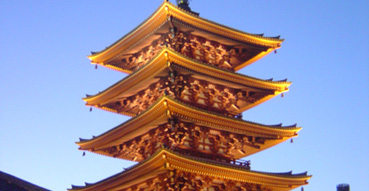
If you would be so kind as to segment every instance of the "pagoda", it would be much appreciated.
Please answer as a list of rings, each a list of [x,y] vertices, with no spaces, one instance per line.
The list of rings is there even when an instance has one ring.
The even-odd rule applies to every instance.
[[[139,162],[122,172],[95,183],[82,186],[72,186],[71,191],[109,190],[124,191],[176,190],[204,190],[208,191],[227,190],[266,191],[288,191],[307,184],[311,177],[305,173],[295,174],[291,172],[281,173],[270,173],[251,170],[249,161],[241,160],[243,158],[271,147],[297,136],[301,128],[296,126],[266,125],[243,120],[242,112],[268,100],[287,91],[291,83],[285,80],[281,81],[263,80],[237,73],[235,72],[281,47],[283,40],[278,37],[266,37],[262,35],[246,33],[202,18],[190,9],[187,1],[181,0],[176,6],[166,1],[148,18],[132,31],[105,49],[88,56],[91,63],[129,74],[127,77],[95,95],[87,95],[83,100],[89,106],[132,117],[131,119],[91,139],[79,139],[79,149],[111,157]]]

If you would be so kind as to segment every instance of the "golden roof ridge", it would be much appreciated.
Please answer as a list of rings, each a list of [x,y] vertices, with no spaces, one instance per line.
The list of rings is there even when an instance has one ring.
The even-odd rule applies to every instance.
[[[212,20],[208,19],[205,18],[195,14],[187,11],[169,2],[167,2],[167,3],[181,11],[186,13],[190,15],[198,18],[208,22],[230,30],[233,30],[237,32],[246,34],[247,35],[254,36],[259,38],[263,38],[269,40],[274,40],[283,42],[284,40],[285,39],[280,39],[280,34],[279,36],[271,37],[266,37],[262,35],[258,34],[250,33],[242,31],[238,29],[221,24]]]
[[[104,90],[94,95],[86,95],[86,97],[82,99],[86,102],[94,97],[97,97],[106,93],[112,88],[119,85],[124,83],[128,80],[132,79],[137,73],[139,73],[147,68],[152,67],[153,62],[157,60],[162,55],[167,53],[168,55],[167,57],[168,61],[171,61],[170,55],[168,53],[175,55],[183,59],[185,59],[202,66],[206,68],[206,67],[214,69],[216,71],[227,73],[229,75],[233,75],[238,76],[242,78],[246,78],[250,80],[249,83],[257,85],[267,89],[272,89],[273,85],[286,85],[285,90],[274,90],[277,91],[283,92],[288,90],[288,86],[292,83],[291,82],[279,81],[275,81],[265,80],[250,76],[242,74],[221,69],[217,67],[213,66],[203,63],[197,61],[166,47],[165,47],[155,56],[146,64],[142,67],[137,70],[133,71],[130,75],[127,76],[110,86]],[[262,84],[258,84],[254,82],[253,81],[270,84],[271,85]],[[193,70],[192,71],[205,75],[207,75],[200,72]],[[214,78],[218,78],[219,80],[219,77],[213,76]]]
[[[269,175],[284,177],[290,177],[292,176],[297,178],[298,177],[311,177],[311,175],[307,175],[307,171],[295,174],[292,173],[292,171],[284,172],[270,172],[258,171],[252,170],[243,166],[237,165],[238,164],[227,163],[219,161],[202,158],[188,155],[184,155],[166,148],[162,148],[162,149],[158,151],[164,150],[169,153],[180,156],[187,159],[194,160],[206,163],[223,167],[230,167],[239,170],[241,170],[255,173]]]
[[[250,43],[268,47],[272,49],[277,49],[283,41],[282,39],[278,39],[271,37],[266,37],[245,32],[229,27],[220,24],[201,17],[195,16],[193,14],[189,13],[174,5],[169,2],[163,2],[154,12],[139,25],[122,37],[104,49],[98,52],[92,52],[92,55],[86,56],[94,63],[98,63],[105,62],[113,57],[109,56],[107,50],[115,48],[120,49],[117,47],[119,43],[126,39],[128,43],[129,37],[146,25],[146,27],[150,27],[152,22],[148,22],[152,19],[154,19],[154,16],[158,14],[166,14],[168,18],[168,16],[173,16],[178,18],[182,16],[188,17],[189,17],[193,20],[198,20],[195,22],[202,22],[202,24],[207,24],[213,29],[208,31],[219,35],[224,35],[228,38],[232,37],[236,40],[243,41]],[[224,29],[224,32],[219,32],[219,29]],[[142,30],[138,33],[140,34],[146,30]],[[169,22],[166,18],[164,22]],[[138,42],[134,42],[130,47]],[[201,26],[201,24],[197,23],[197,25]],[[99,57],[107,57],[105,58],[97,58]],[[183,15],[177,15],[181,13]],[[121,52],[117,53],[121,55]],[[161,22],[160,26],[163,24]],[[147,36],[148,34],[144,35]]]
[[[297,127],[295,124],[290,126],[282,126],[282,124],[272,125],[267,125],[241,119],[233,118],[228,116],[222,115],[218,113],[209,111],[199,108],[193,106],[171,97],[163,95],[154,103],[150,106],[143,112],[122,123],[107,131],[97,136],[93,136],[93,138],[89,139],[81,139],[80,137],[80,141],[75,143],[77,144],[81,143],[81,144],[89,142],[93,140],[104,136],[111,132],[120,128],[120,127],[132,122],[133,121],[150,112],[153,108],[158,107],[158,109],[162,107],[163,106],[158,104],[161,102],[167,100],[173,101],[175,103],[180,104],[186,107],[206,113],[211,115],[215,115],[222,118],[225,118],[243,123],[247,123],[247,124],[259,126],[262,128],[267,128],[279,130],[294,130],[298,131],[302,128],[301,127]]]
[[[145,23],[150,20],[150,18],[154,16],[162,7],[163,9],[163,5],[167,2],[163,2],[153,13],[138,25],[129,32],[124,35],[124,36],[120,38],[104,49],[100,51],[95,52],[91,52],[91,56],[90,54],[88,57],[92,56],[96,54],[98,54],[112,47],[128,36],[132,33],[138,29]]]
[[[93,95],[89,95],[84,98],[81,99],[85,101],[92,97],[95,97],[106,92],[111,88],[112,88],[117,85],[123,83],[128,79],[133,77],[134,76],[142,70],[145,70],[143,69],[147,68],[151,66],[148,64],[147,64],[136,70],[134,71],[117,82],[113,84],[104,90],[100,92],[97,94]],[[161,55],[165,52],[163,51],[161,51],[151,59],[151,60],[147,63],[151,63],[155,60]]]
[[[287,126],[282,126],[282,123],[273,125],[268,125],[250,121],[236,118],[228,117],[230,116],[223,115],[219,113],[207,110],[193,106],[189,104],[185,103],[180,100],[167,96],[162,96],[164,97],[175,102],[177,102],[187,107],[206,113],[213,115],[218,115],[216,116],[227,118],[231,120],[239,121],[240,122],[244,122],[255,125],[267,127],[274,129],[279,129],[283,130],[292,129],[301,129],[301,127],[297,127],[297,124],[295,124]]]
[[[125,173],[127,173],[131,170],[138,167],[143,165],[154,158],[158,156],[164,149],[159,149],[150,157],[143,160],[142,161],[127,168],[124,168],[124,170],[106,178],[97,182],[93,183],[86,183],[85,182],[86,186],[78,186],[72,185],[72,189],[67,189],[70,190],[75,189],[75,188],[79,189],[89,187],[87,186],[92,186],[103,182],[112,178],[116,177]]]
[[[111,176],[99,181],[95,183],[85,183],[86,186],[78,186],[72,185],[72,188],[67,190],[80,190],[95,186],[111,179],[115,179],[125,175],[138,168],[154,160],[159,157],[159,160],[163,160],[163,163],[168,163],[168,167],[164,167],[168,169],[171,164],[170,160],[177,160],[174,157],[188,160],[188,162],[195,162],[210,165],[214,168],[225,168],[228,170],[236,170],[245,172],[251,174],[247,175],[252,179],[253,176],[268,176],[263,178],[264,181],[266,177],[267,178],[282,178],[291,180],[298,179],[303,179],[306,185],[308,180],[313,176],[305,174],[307,172],[296,174],[292,174],[292,171],[285,173],[273,173],[257,171],[252,170],[240,167],[230,164],[218,161],[210,161],[195,157],[189,157],[170,150],[163,147],[157,151],[150,157],[128,168],[125,168],[124,171],[115,174]],[[216,174],[209,173],[210,176],[214,176]],[[261,180],[260,182],[255,184],[263,184]],[[267,183],[271,185],[275,185],[275,183]],[[191,168],[190,166],[186,168]],[[169,158],[173,157],[172,159]]]
[[[158,103],[162,101],[162,100],[166,98],[166,96],[162,96],[155,102],[150,106],[143,112],[138,115],[132,117],[131,119],[127,120],[111,129],[97,136],[93,136],[93,138],[89,139],[81,139],[80,137],[80,142],[76,142],[76,144],[81,143],[88,142],[92,140],[103,136],[119,128],[120,127],[132,122],[134,120],[138,118],[139,118],[147,113],[153,109],[153,108],[158,107],[162,107],[162,105],[158,105]]]
[[[182,57],[202,65],[213,68],[217,70],[220,70],[227,73],[234,74],[239,76],[248,78],[253,79],[259,81],[271,83],[278,84],[292,84],[292,82],[287,82],[287,79],[284,79],[275,81],[268,79],[262,79],[255,77],[247,75],[240,73],[227,70],[211,65],[207,64],[206,62],[202,62],[198,60],[191,58],[181,53],[170,48],[162,48],[168,50],[173,54],[175,54]]]

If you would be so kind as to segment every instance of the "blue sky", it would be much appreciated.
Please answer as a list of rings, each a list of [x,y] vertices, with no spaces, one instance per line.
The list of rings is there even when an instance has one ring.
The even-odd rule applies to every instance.
[[[93,135],[98,135],[127,120],[127,117],[96,109],[90,112],[81,99],[86,94],[96,94],[127,75],[101,67],[96,70],[86,57],[92,51],[102,50],[130,31],[150,15],[164,1],[160,0],[124,1],[36,1],[18,1],[2,0],[0,4],[0,79],[2,83],[0,87],[0,170],[14,175],[52,190],[66,190],[71,184],[82,185],[86,182],[95,182],[119,172],[134,163],[127,161],[105,157],[90,153],[83,157],[75,142],[80,138],[89,138]],[[336,190],[336,185],[340,183],[349,183],[352,190],[365,190],[369,185],[369,141],[367,137],[369,125],[369,22],[368,1],[332,1],[284,1],[201,1],[193,0],[190,7],[204,18],[250,33],[263,33],[267,36],[280,36],[286,40],[276,54],[271,54],[240,71],[241,73],[264,79],[274,78],[275,80],[288,78],[293,84],[283,98],[277,97],[263,104],[244,112],[243,119],[266,124],[282,124],[287,125],[296,123],[304,128],[293,143],[284,143],[249,157],[253,170],[276,172],[292,171],[297,173],[307,171],[314,176],[304,191]]]

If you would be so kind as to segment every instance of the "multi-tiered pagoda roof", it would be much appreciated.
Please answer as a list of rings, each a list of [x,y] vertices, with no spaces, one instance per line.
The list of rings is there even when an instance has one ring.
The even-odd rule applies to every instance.
[[[81,139],[77,143],[80,149],[116,158],[137,161],[138,164],[118,174],[93,184],[86,184],[86,186],[73,186],[71,190],[205,190],[240,190],[285,191],[307,184],[310,177],[305,173],[300,174],[284,173],[271,173],[251,171],[250,162],[239,159],[264,150],[297,136],[301,128],[296,126],[266,125],[243,120],[242,112],[289,90],[290,83],[285,80],[280,81],[264,80],[236,73],[236,71],[254,62],[280,47],[283,40],[278,37],[265,37],[259,34],[250,34],[218,24],[200,17],[189,8],[187,2],[182,0],[179,7],[165,1],[150,17],[129,33],[105,49],[89,56],[92,63],[130,74],[128,76],[96,95],[88,95],[83,99],[87,106],[95,107],[116,113],[131,116],[131,119],[104,133],[91,139]]]

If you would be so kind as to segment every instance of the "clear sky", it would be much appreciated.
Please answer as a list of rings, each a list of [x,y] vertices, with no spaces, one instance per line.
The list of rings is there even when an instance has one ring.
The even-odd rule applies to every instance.
[[[130,31],[154,12],[164,0],[118,1],[81,0],[77,1],[25,1],[0,0],[0,7],[0,99],[0,170],[52,190],[66,190],[71,184],[82,185],[86,182],[92,183],[122,171],[134,163],[90,153],[83,157],[75,142],[80,138],[89,138],[93,135],[98,135],[127,120],[127,117],[96,109],[90,112],[81,99],[86,94],[96,94],[126,76],[122,73],[101,67],[96,70],[86,57],[92,51],[102,50]],[[359,0],[352,1],[336,0],[319,1],[315,0],[303,1],[247,1],[243,0],[217,1],[193,0],[190,5],[193,10],[200,13],[201,17],[250,33],[263,33],[267,36],[280,36],[286,40],[276,54],[271,54],[259,61],[241,70],[241,73],[264,79],[274,78],[276,80],[288,78],[293,84],[283,98],[277,97],[244,113],[243,119],[265,124],[281,124],[288,125],[296,123],[303,128],[293,143],[284,143],[249,157],[253,170],[276,172],[292,171],[296,173],[307,171],[313,176],[305,191],[335,191],[338,183],[350,183],[351,190],[360,191],[368,190],[369,184],[369,33],[369,1]]]

